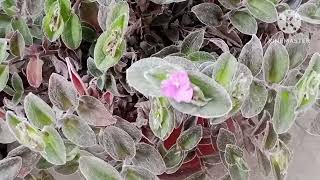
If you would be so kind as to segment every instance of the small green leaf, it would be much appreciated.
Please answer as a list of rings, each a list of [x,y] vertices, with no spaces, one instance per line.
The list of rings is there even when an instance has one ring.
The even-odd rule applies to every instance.
[[[2,0],[1,2],[0,0],[1,6],[2,8],[7,15],[12,16],[16,15],[19,11],[19,8],[18,10],[16,0]]]
[[[239,111],[245,100],[248,96],[250,88],[251,83],[252,85],[253,78],[252,74],[248,67],[240,63],[238,63],[238,65],[236,73],[233,80],[232,81],[231,88],[229,89],[229,93],[232,99],[232,109],[229,113],[229,115],[233,115],[235,113]]]
[[[15,31],[11,38],[10,39],[10,51],[14,56],[23,57],[24,55],[25,45],[25,41],[23,37],[19,31]]]
[[[182,150],[189,151],[196,147],[202,138],[203,133],[202,128],[201,126],[195,126],[183,132],[179,138],[177,139],[177,143],[178,145]]]
[[[277,95],[275,100],[274,111],[272,120],[274,124],[276,132],[279,134],[286,133],[294,122],[296,117],[296,113],[295,111],[296,109],[298,104],[296,94],[293,89],[283,88],[277,92]]]
[[[151,101],[151,109],[149,115],[149,124],[150,128],[154,134],[156,136],[162,140],[166,140],[170,135],[174,129],[174,115],[169,103],[167,99],[163,97],[159,97],[161,98],[153,98]]]
[[[152,174],[149,170],[139,167],[135,166],[128,165],[124,166],[122,168],[121,174],[120,172],[122,178],[126,180],[159,180],[159,179],[156,175]]]
[[[270,122],[268,120],[267,125],[263,141],[263,147],[264,149],[269,151],[273,150],[273,148],[277,145],[278,141],[278,135],[275,129],[274,130],[274,125]]]
[[[216,61],[216,57],[209,53],[204,51],[198,51],[188,54],[187,58],[192,61],[197,62],[205,62],[209,61],[213,62]]]
[[[96,66],[93,58],[89,57],[87,60],[87,63],[88,73],[92,75],[92,76],[99,77],[103,75],[103,74]]]
[[[244,160],[243,155],[243,150],[239,147],[235,145],[229,144],[227,144],[224,156],[225,156],[226,163],[231,166],[235,165],[239,167],[240,169],[244,171],[248,171],[249,169],[247,162]]]
[[[60,15],[61,15],[64,22],[67,22],[69,20],[71,12],[71,4],[70,0],[58,0],[59,6]]]
[[[296,68],[297,67],[303,63],[306,59],[309,48],[308,44],[302,43],[305,39],[307,39],[306,35],[300,33],[291,37],[291,39],[299,41],[301,40],[302,41],[298,43],[294,42],[287,41],[289,42],[286,44],[286,48],[288,52],[290,61],[290,69]]]
[[[178,146],[174,145],[176,146],[171,147],[169,151],[167,152],[163,158],[166,166],[168,168],[166,169],[171,169],[177,166],[184,160],[185,156],[185,152],[182,150],[178,148]]]
[[[270,83],[280,83],[285,77],[289,69],[289,64],[290,62],[288,53],[285,47],[281,44],[277,42],[272,42],[266,51],[264,56],[263,69],[265,80]]]
[[[67,81],[64,77],[58,74],[54,73],[50,76],[49,81],[48,92],[49,98],[52,104],[58,108],[65,111],[72,107],[75,107],[77,104],[77,94],[71,83],[72,82]]]
[[[107,126],[104,130],[100,131],[99,137],[99,141],[106,151],[113,159],[120,160],[124,160],[128,158],[133,158],[136,153],[135,143],[134,141],[128,133],[121,129],[117,127],[113,126]]]
[[[54,165],[50,163],[45,159],[44,159],[42,156],[36,165],[36,168],[40,170],[43,170],[48,169],[54,166]]]
[[[61,37],[66,46],[71,49],[76,49],[80,46],[82,39],[82,29],[79,17],[76,14],[72,13],[71,12],[71,16],[64,26],[64,30]]]
[[[42,131],[42,138],[45,145],[44,151],[40,152],[40,153],[42,156],[44,158],[49,162],[56,165],[62,165],[66,163],[66,149],[62,139],[58,132],[52,127],[50,126],[45,126]]]
[[[225,8],[230,9],[234,9],[240,5],[241,0],[218,0],[220,4],[222,4]]]
[[[252,15],[254,16],[258,19],[264,22],[268,23],[272,23],[276,21],[277,21],[277,12],[276,8],[274,4],[268,0],[248,0],[244,3],[246,3],[246,6]]]
[[[32,45],[33,43],[33,41],[32,36],[28,27],[24,19],[20,18],[16,18],[18,19],[13,19],[11,24],[13,29],[13,30],[18,31],[20,32],[23,37],[25,41],[26,45]]]
[[[37,129],[35,128],[31,125],[24,119],[15,115],[12,111],[7,111],[6,116],[6,121],[10,130],[15,136],[18,141],[23,145],[35,151],[41,151],[45,148],[45,144],[41,137],[41,132]]]
[[[0,91],[1,91],[5,88],[9,78],[9,66],[5,65],[1,65],[0,63]]]
[[[115,126],[120,128],[128,133],[133,139],[137,144],[138,141],[139,143],[142,138],[142,133],[141,129],[138,128],[135,124],[135,123],[128,122],[128,121],[120,117],[116,116],[115,117],[117,120],[116,124],[114,124]]]
[[[165,58],[165,57],[170,55],[172,54],[179,53],[180,51],[180,47],[179,47],[175,45],[172,45],[165,47],[158,52],[152,55],[151,57]]]
[[[257,22],[253,16],[252,17],[248,11],[241,10],[240,10],[232,12],[229,16],[230,20],[233,26],[237,28],[242,33],[250,35],[255,34],[257,33],[258,27]]]
[[[320,24],[319,17],[319,4],[318,4],[310,1],[303,4],[299,7],[297,11],[303,21],[313,24]]]
[[[55,114],[51,107],[44,101],[42,99],[35,95],[30,92],[25,98],[24,101],[24,107],[26,114],[27,118],[29,119],[32,124],[41,129],[45,126],[48,125],[54,124],[55,122]]]
[[[201,47],[204,40],[204,35],[205,31],[203,30],[198,30],[200,31],[195,31],[190,33],[184,40],[181,45],[181,52],[187,55],[194,52],[199,51],[199,50]]]
[[[82,25],[82,39],[85,41],[93,43],[97,38],[97,35],[94,29],[90,26],[84,23]]]
[[[84,157],[80,157],[79,164],[79,168],[84,177],[88,180],[119,180],[121,179],[120,175],[116,169],[106,162],[96,157],[90,156],[82,156]]]
[[[126,48],[126,44],[124,40],[122,40],[122,36],[118,36],[120,35],[116,31],[112,32],[107,32],[107,31],[100,35],[100,36],[97,40],[97,42],[94,49],[94,58],[97,68],[102,71],[106,71],[111,67],[118,63],[124,52]]]
[[[75,144],[81,147],[88,147],[92,146],[96,144],[96,137],[94,132],[86,122],[81,119],[77,116],[73,115],[67,115],[62,119],[63,123],[62,127],[62,131],[66,138]]]
[[[320,76],[320,55],[319,53],[315,53],[312,57],[307,68],[306,68],[305,72],[303,76],[298,82],[296,85],[297,91],[298,91],[297,95],[298,99],[298,110],[300,110],[304,109],[308,107],[314,103],[317,97],[319,92]]]
[[[66,148],[66,159],[67,161],[71,161],[75,159],[80,153],[80,147],[79,147],[71,142],[65,139],[64,140],[64,144]]]
[[[136,153],[134,157],[132,159],[133,164],[136,166],[144,168],[156,175],[160,175],[164,173],[166,169],[165,163],[164,162],[162,158],[160,153],[152,146],[145,143],[138,143],[136,147]]]
[[[193,62],[183,57],[182,57],[171,55],[172,56],[168,56],[162,59],[173,65],[178,67],[182,67],[184,70],[197,71],[198,69],[197,65]],[[156,72],[151,74],[157,74],[158,68],[156,68],[152,71],[154,71]]]
[[[249,93],[242,106],[241,107],[241,111],[243,116],[247,118],[250,118],[255,116],[260,113],[263,109],[267,101],[268,95],[268,91],[267,89],[261,82],[253,81],[250,87],[250,89]]]
[[[208,26],[220,26],[223,18],[223,13],[221,9],[217,4],[213,3],[202,3],[195,6],[193,6],[191,10],[202,23]]]
[[[56,0],[51,6],[49,6],[48,12],[47,12],[45,17],[43,19],[42,24],[42,28],[45,35],[51,42],[56,41],[60,36],[63,32],[65,23],[61,15],[58,13],[56,12],[60,12],[56,9],[60,8],[58,6],[58,4]],[[66,0],[68,1],[70,0]]]
[[[107,109],[106,108],[102,102],[92,96],[86,96],[86,95],[80,97],[78,106],[76,110],[77,110],[78,115],[90,125],[97,126],[108,126],[113,124],[116,123],[116,119],[112,116],[111,112]]]
[[[236,59],[233,55],[228,52],[221,54],[220,56],[216,62],[214,67],[213,70],[213,79],[221,85],[229,91],[232,81],[233,80],[237,70],[238,64]]]
[[[2,180],[12,180],[16,178],[19,172],[22,165],[22,158],[20,157],[9,157],[11,158],[7,158],[0,160],[0,176]]]
[[[77,159],[74,160],[66,162],[66,164],[62,165],[58,165],[54,167],[54,171],[60,174],[65,175],[70,175],[76,173],[78,169],[79,165],[79,163]]]
[[[6,59],[7,55],[7,51],[6,51],[8,47],[7,41],[2,39],[0,39],[0,63],[2,62]],[[0,22],[1,24],[1,19]]]
[[[291,153],[287,146],[283,143],[282,144],[281,140],[277,148],[276,152],[272,153],[270,157],[273,173],[276,180],[284,180],[285,176],[286,176],[290,161],[291,161],[292,157]]]
[[[253,76],[256,76],[261,70],[262,65],[263,61],[263,50],[262,45],[260,40],[256,35],[252,35],[252,37],[250,41],[243,47],[239,56],[239,62],[245,64],[251,71]]]
[[[122,1],[112,5],[110,15],[107,20],[107,30],[103,33],[102,33],[98,39],[94,49],[94,58],[97,68],[103,71],[107,71],[111,67],[118,63],[124,52],[126,48],[126,43],[123,39],[126,29],[128,25],[129,17],[129,6],[127,2]]]
[[[225,152],[226,148],[228,144],[236,144],[236,139],[234,134],[230,131],[223,128],[222,127],[219,131],[219,133],[217,137],[217,146],[219,150],[220,151]]]
[[[11,78],[11,84],[14,90],[15,91],[13,96],[12,101],[14,104],[18,104],[21,101],[24,91],[23,83],[21,78],[18,73],[14,73]]]

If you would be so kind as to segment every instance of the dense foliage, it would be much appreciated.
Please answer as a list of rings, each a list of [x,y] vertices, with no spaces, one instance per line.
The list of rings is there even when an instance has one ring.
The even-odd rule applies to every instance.
[[[319,88],[320,82],[320,54],[311,48],[310,38],[314,37],[320,24],[320,0],[211,0],[207,1],[195,0],[28,0],[0,0],[0,141],[1,145],[0,180],[45,180],[58,179],[55,174],[77,176],[87,180],[121,180],[194,179],[247,180],[253,172],[262,178],[284,180],[293,154],[289,148],[291,137],[289,130],[297,117],[312,108],[318,111],[320,104]],[[310,134],[320,135],[320,113],[307,130]],[[295,12],[296,22],[286,19],[285,28],[281,22],[290,12]]]

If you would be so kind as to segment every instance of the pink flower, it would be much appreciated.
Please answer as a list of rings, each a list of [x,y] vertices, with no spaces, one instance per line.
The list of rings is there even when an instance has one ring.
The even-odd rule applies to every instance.
[[[170,74],[169,79],[163,81],[161,85],[161,93],[165,96],[173,99],[178,102],[185,102],[189,103],[192,99],[193,93],[193,89],[187,73],[184,71],[180,71]]]

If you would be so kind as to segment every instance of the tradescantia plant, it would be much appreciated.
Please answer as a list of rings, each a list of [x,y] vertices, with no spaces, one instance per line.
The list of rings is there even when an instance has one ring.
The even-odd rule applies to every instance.
[[[17,180],[60,179],[62,174],[68,178],[92,180],[120,180],[195,179],[244,180],[251,178],[285,180],[293,155],[291,145],[291,127],[295,125],[297,117],[312,109],[319,111],[320,53],[311,42],[317,39],[316,30],[319,26],[319,0],[302,1],[278,0],[220,0],[216,1],[188,0],[154,0],[148,1],[94,0],[0,0],[0,179],[5,180]],[[279,22],[287,12],[295,12],[302,27],[287,35]],[[306,130],[310,134],[319,136],[319,113]]]

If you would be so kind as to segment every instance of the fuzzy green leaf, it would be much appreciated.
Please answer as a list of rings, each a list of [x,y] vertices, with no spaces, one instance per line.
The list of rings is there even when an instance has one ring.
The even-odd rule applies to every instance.
[[[221,24],[223,13],[221,9],[217,4],[213,3],[202,3],[195,6],[193,6],[191,10],[202,23],[208,26],[220,26]]]
[[[149,115],[149,125],[154,135],[163,140],[167,139],[174,129],[174,115],[169,103],[167,99],[163,97],[159,97],[161,98],[153,98],[151,101],[151,109]]]
[[[288,53],[285,47],[281,44],[277,42],[272,42],[266,51],[264,56],[263,69],[265,80],[270,83],[280,83],[285,77],[289,69],[289,64],[290,62]]]
[[[263,61],[263,50],[262,45],[259,39],[256,35],[253,35],[250,41],[243,47],[239,56],[239,62],[245,64],[251,71],[254,76],[256,76],[261,70],[262,65]]]
[[[269,151],[273,150],[273,148],[277,145],[278,141],[278,135],[275,129],[273,124],[272,123],[268,121],[267,124],[266,131],[265,129],[265,134],[263,140],[263,147],[264,149]]]
[[[113,126],[109,126],[100,132],[99,137],[100,144],[103,146],[106,151],[113,159],[120,160],[124,160],[128,158],[133,158],[136,153],[135,143],[134,141],[128,133],[121,129],[117,127]]]
[[[219,131],[219,133],[217,137],[217,147],[219,150],[220,151],[225,152],[225,150],[228,144],[236,144],[236,139],[234,134],[230,131],[223,128],[222,127]]]
[[[88,147],[92,146],[96,144],[96,137],[94,132],[86,122],[81,119],[77,116],[73,115],[67,115],[62,119],[63,123],[62,127],[62,131],[66,138],[75,144],[81,147]]]
[[[30,93],[25,97],[24,102],[24,107],[26,114],[27,118],[29,119],[32,124],[41,129],[45,126],[48,125],[54,124],[55,122],[55,114],[51,107],[44,101],[42,99],[35,95],[31,93]]]
[[[25,20],[21,18],[16,18],[18,19],[13,19],[11,24],[13,29],[13,30],[18,31],[20,32],[23,37],[25,41],[26,45],[32,45],[33,43],[33,38],[27,25]]]
[[[14,56],[23,57],[24,55],[25,45],[25,41],[23,37],[19,31],[15,31],[11,38],[10,39],[10,51]]]
[[[247,0],[246,2],[246,6],[252,15],[256,17],[258,19],[264,22],[268,23],[272,23],[276,21],[277,21],[277,12],[276,8],[274,4],[268,0]]]
[[[132,160],[133,164],[136,166],[141,167],[148,170],[154,174],[156,175],[160,175],[164,173],[166,169],[165,163],[164,162],[162,158],[160,153],[152,146],[144,143],[138,143],[136,147],[136,153]]]
[[[178,146],[174,145],[176,146],[171,147],[169,151],[167,152],[163,158],[166,166],[168,170],[169,169],[174,168],[174,167],[179,166],[180,163],[184,160],[185,156],[185,152],[182,150],[178,148]]]
[[[272,120],[274,124],[276,132],[279,134],[286,133],[294,122],[296,117],[296,113],[295,111],[296,109],[298,104],[296,94],[293,89],[283,88],[277,92],[277,95],[275,100],[274,111]]]
[[[237,28],[242,33],[250,35],[255,34],[257,33],[258,27],[257,23],[255,19],[248,11],[239,10],[232,12],[229,16],[230,20],[233,26]]]
[[[6,59],[7,55],[7,50],[6,52],[8,45],[6,40],[4,40],[0,39],[0,63],[4,61]],[[1,24],[1,19],[0,22]]]
[[[267,101],[268,95],[268,91],[267,89],[261,82],[253,81],[250,87],[250,91],[241,108],[242,115],[247,118],[250,118],[255,116],[260,113],[263,109]]]
[[[200,31],[191,32],[183,41],[181,45],[181,52],[188,55],[189,54],[200,50],[201,47],[204,40],[204,35],[205,31],[203,30],[198,30]]]
[[[0,65],[0,91],[1,91],[5,88],[9,78],[9,66],[5,65]]]
[[[220,4],[222,4],[225,8],[230,9],[234,9],[238,6],[240,5],[241,0],[218,0]]]
[[[45,35],[51,42],[56,41],[60,36],[63,32],[65,23],[61,15],[57,13],[59,8],[58,6],[58,2],[54,2],[53,4],[49,6],[48,11],[43,19],[42,24],[42,28]],[[68,1],[70,0],[66,0]]]
[[[317,97],[319,92],[320,78],[320,55],[319,53],[315,53],[312,57],[307,68],[306,68],[305,72],[303,76],[298,82],[296,86],[298,93],[297,92],[298,100],[298,110],[302,110],[308,107],[314,103]]]
[[[228,90],[229,90],[237,70],[238,64],[237,60],[236,59],[233,55],[228,52],[227,53],[223,53],[217,60],[213,69],[213,79],[221,85]]]
[[[50,76],[49,80],[49,84],[48,91],[49,98],[52,104],[58,108],[65,111],[72,107],[75,107],[77,103],[77,94],[71,83],[68,81],[62,76],[58,74],[54,73]]]
[[[63,141],[60,135],[59,134],[53,127],[49,126],[45,126],[42,131],[42,138],[45,145],[44,151],[40,152],[40,153],[42,156],[44,158],[49,162],[56,165],[62,165],[66,163],[66,149]]]
[[[92,96],[88,96],[84,95],[86,96],[81,96],[79,99],[79,103],[77,109],[76,109],[79,116],[86,121],[89,125],[98,126],[107,126],[116,123],[116,119],[112,117],[112,115],[108,109],[104,106],[101,101]]]
[[[196,147],[202,138],[203,133],[202,128],[201,126],[195,126],[183,132],[179,138],[177,139],[177,143],[178,145],[182,150],[189,151]]]
[[[15,115],[13,112],[9,111],[6,114],[6,121],[10,130],[15,136],[18,141],[23,145],[35,151],[41,151],[45,148],[45,144],[42,138],[41,132],[37,129],[35,128],[31,125],[24,119]]]
[[[159,180],[159,178],[146,169],[140,167],[128,165],[124,166],[122,168],[121,174],[120,172],[122,178],[126,180]]]
[[[79,168],[81,172],[86,179],[87,180],[120,180],[121,178],[119,172],[112,166],[106,162],[96,157],[90,156],[82,156],[84,157],[80,157],[79,164]]]
[[[72,13],[71,12],[71,16],[64,26],[64,30],[61,37],[66,46],[71,49],[76,49],[80,46],[82,39],[82,30],[81,23],[79,18],[76,14]]]

